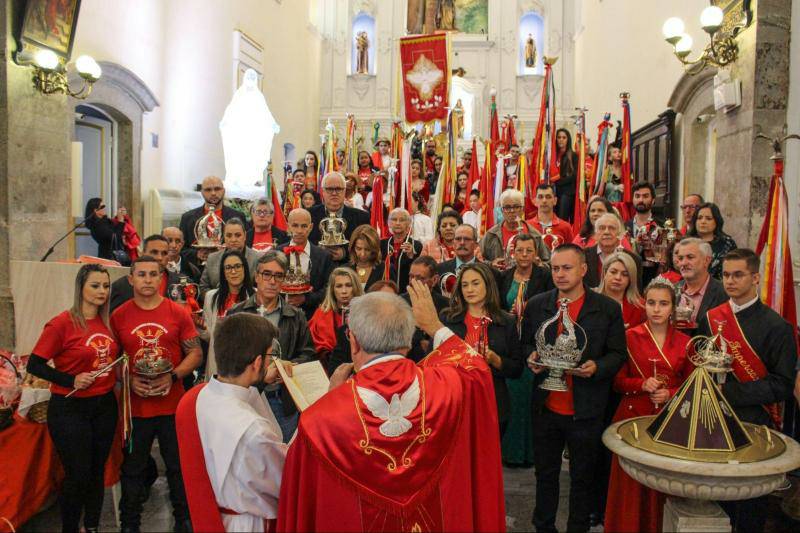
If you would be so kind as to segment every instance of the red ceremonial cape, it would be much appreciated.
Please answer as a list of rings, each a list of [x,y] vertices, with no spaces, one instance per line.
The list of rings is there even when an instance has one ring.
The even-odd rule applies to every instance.
[[[279,500],[278,531],[505,531],[505,515],[497,415],[491,374],[484,360],[459,339],[453,335],[418,366],[406,359],[383,362],[362,370],[344,384],[330,392],[302,414],[296,436],[287,456]],[[396,394],[403,395],[416,380],[419,387],[419,401],[407,417],[412,427],[396,437],[385,436],[378,430],[384,420],[374,416],[362,400],[357,387],[370,389],[388,401]]]
[[[654,369],[665,381],[672,397],[691,370],[691,365],[685,355],[685,348],[690,338],[670,325],[663,348],[659,348],[647,324],[647,322],[626,331],[628,359],[614,379],[614,389],[624,395],[613,421],[656,414],[662,406],[657,408],[641,387],[646,378],[653,376]],[[604,527],[606,531],[644,532],[661,530],[664,495],[640,484],[622,470],[617,457],[613,455],[609,482]]]
[[[734,313],[729,300],[707,312],[707,319],[712,336],[721,327],[723,336],[728,342],[728,349],[733,356],[732,373],[738,381],[743,382],[755,381],[766,377],[768,371],[763,362],[747,340]],[[775,428],[781,428],[781,416],[779,404],[763,404],[764,409],[768,412]]]

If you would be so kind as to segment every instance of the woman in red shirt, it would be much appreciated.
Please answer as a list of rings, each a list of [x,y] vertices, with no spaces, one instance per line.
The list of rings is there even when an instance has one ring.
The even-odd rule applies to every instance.
[[[85,264],[79,269],[75,283],[75,300],[72,308],[57,315],[46,324],[30,357],[27,370],[31,374],[51,382],[51,395],[47,416],[48,430],[64,468],[65,475],[59,498],[63,531],[78,531],[80,518],[83,513],[86,532],[97,531],[104,497],[104,469],[114,437],[118,419],[117,402],[113,389],[116,381],[116,373],[110,365],[118,358],[119,347],[109,327],[109,309],[110,277],[105,267],[97,264]]]
[[[213,345],[214,330],[218,319],[224,317],[227,311],[236,304],[247,299],[255,292],[247,260],[242,252],[234,250],[229,250],[224,253],[221,261],[219,274],[220,284],[219,288],[209,290],[206,294],[204,300],[203,315],[205,330],[200,332],[201,338],[209,343],[207,361],[205,371],[205,380],[209,380],[217,371]]]
[[[689,337],[674,328],[671,320],[676,304],[676,296],[672,285],[661,278],[655,278],[645,290],[646,322],[627,331],[626,336],[629,358],[614,379],[614,389],[624,395],[614,417],[614,422],[640,416],[656,415],[675,394],[693,368],[685,355]],[[663,494],[643,486],[631,478],[622,470],[615,456],[612,461],[604,526],[606,531],[659,531],[661,527],[664,498]]]
[[[621,305],[625,330],[640,324],[645,321],[644,303],[638,289],[637,269],[633,258],[625,253],[614,253],[605,259],[603,265],[603,277],[597,291],[615,300]]]
[[[315,346],[318,358],[325,361],[336,346],[336,331],[344,322],[344,312],[352,299],[363,294],[362,285],[353,269],[345,267],[338,267],[332,271],[327,286],[324,300],[313,315],[308,324],[312,339]]]

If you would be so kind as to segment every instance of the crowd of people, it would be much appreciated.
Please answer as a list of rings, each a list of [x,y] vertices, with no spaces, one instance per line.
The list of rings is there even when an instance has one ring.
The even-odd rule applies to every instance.
[[[97,531],[103,496],[103,469],[117,426],[116,371],[96,372],[125,352],[132,358],[155,354],[172,362],[170,371],[150,379],[130,370],[132,432],[122,465],[121,523],[123,531],[139,531],[143,504],[156,474],[151,452],[155,438],[166,467],[176,531],[189,531],[194,488],[185,487],[186,467],[175,416],[185,392],[207,382],[207,388],[185,395],[197,404],[194,430],[199,432],[213,492],[226,529],[260,531],[268,518],[287,530],[309,527],[308,513],[319,515],[342,495],[315,488],[310,502],[296,503],[315,481],[297,465],[318,453],[349,454],[308,444],[317,436],[362,427],[352,419],[353,399],[339,401],[355,364],[359,376],[379,358],[396,365],[397,353],[411,363],[395,371],[413,381],[414,368],[427,368],[445,330],[475,350],[491,379],[495,448],[487,448],[509,467],[535,467],[536,499],[532,522],[538,531],[555,531],[562,457],[570,459],[569,530],[583,531],[604,522],[608,530],[658,530],[664,498],[629,478],[601,445],[601,433],[613,421],[660,412],[692,370],[684,354],[690,336],[711,331],[710,317],[722,308],[738,326],[767,371],[750,382],[729,380],[721,388],[742,421],[774,426],[764,406],[790,400],[797,370],[793,327],[758,300],[759,258],[725,234],[719,208],[695,193],[682,200],[684,223],[662,262],[648,254],[637,237],[665,224],[652,214],[656,190],[646,181],[632,187],[634,216],[625,222],[615,208],[618,180],[609,180],[605,193],[588,201],[584,224],[573,234],[571,210],[575,200],[561,187],[543,183],[535,188],[536,215],[526,221],[524,195],[511,186],[499,196],[500,221],[481,236],[478,195],[459,183],[458,205],[444,206],[434,223],[426,213],[436,176],[435,143],[412,168],[414,204],[387,212],[389,236],[384,239],[370,223],[373,180],[386,178],[388,140],[379,140],[377,153],[360,152],[358,173],[316,176],[317,156],[311,151],[286,185],[287,230],[274,227],[275,203],[266,197],[253,202],[248,216],[225,205],[224,182],[214,176],[202,180],[203,205],[184,213],[179,225],[145,238],[127,276],[112,283],[104,267],[84,264],[76,280],[74,305],[47,323],[31,358],[28,371],[53,383],[48,425],[65,470],[61,506],[64,531],[78,531],[81,517],[86,531]],[[577,367],[568,373],[566,393],[538,388],[548,371],[539,363],[536,332],[561,309],[587,333],[586,348]],[[301,416],[270,360],[271,355],[290,365],[319,360],[331,376],[331,392]],[[225,445],[201,411],[211,394],[238,398],[252,407],[238,431],[226,420],[217,431],[235,433]],[[102,200],[87,207],[102,256],[109,256],[111,235],[119,235],[125,217],[108,220]],[[746,501],[727,508],[737,529],[755,531],[764,520],[764,501]],[[222,223],[219,249],[197,246],[198,225]],[[341,218],[344,244],[328,245],[322,221]],[[575,174],[568,132],[560,130],[557,140],[565,153],[561,172]],[[196,285],[196,307],[172,300],[187,283]],[[374,401],[362,395],[356,409],[373,408]],[[492,529],[484,516],[471,523],[476,529]],[[295,292],[298,274],[309,286]],[[405,494],[410,487],[384,487]],[[652,375],[654,353],[659,376]]]

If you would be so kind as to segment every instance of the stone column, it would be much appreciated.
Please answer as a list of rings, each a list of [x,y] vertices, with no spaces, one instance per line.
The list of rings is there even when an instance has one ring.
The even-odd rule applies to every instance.
[[[14,326],[13,301],[10,289],[10,263],[11,259],[38,260],[52,242],[70,228],[70,137],[73,121],[70,111],[73,106],[64,95],[43,95],[36,91],[31,82],[32,68],[17,65],[13,60],[16,45],[13,36],[17,34],[22,20],[21,11],[25,3],[15,0],[4,0],[0,5],[0,46],[4,55],[0,65],[0,163],[0,348],[14,348]],[[51,259],[66,259],[67,249],[65,241],[57,247]]]
[[[742,82],[742,105],[729,113],[717,112],[717,136],[714,199],[722,210],[725,221],[724,230],[735,238],[740,247],[755,245],[765,212],[769,185],[772,171],[770,143],[754,139],[757,133],[764,132],[772,137],[785,124],[789,85],[791,0],[762,0],[752,3],[755,10],[753,23],[738,35],[739,57],[731,68],[731,76]]]

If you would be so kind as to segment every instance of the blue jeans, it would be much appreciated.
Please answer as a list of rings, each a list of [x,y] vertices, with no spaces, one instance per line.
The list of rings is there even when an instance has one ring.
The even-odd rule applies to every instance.
[[[294,434],[297,428],[299,416],[299,412],[295,412],[291,415],[284,415],[284,404],[279,394],[267,394],[268,403],[277,420],[283,435],[283,442],[287,444]]]

